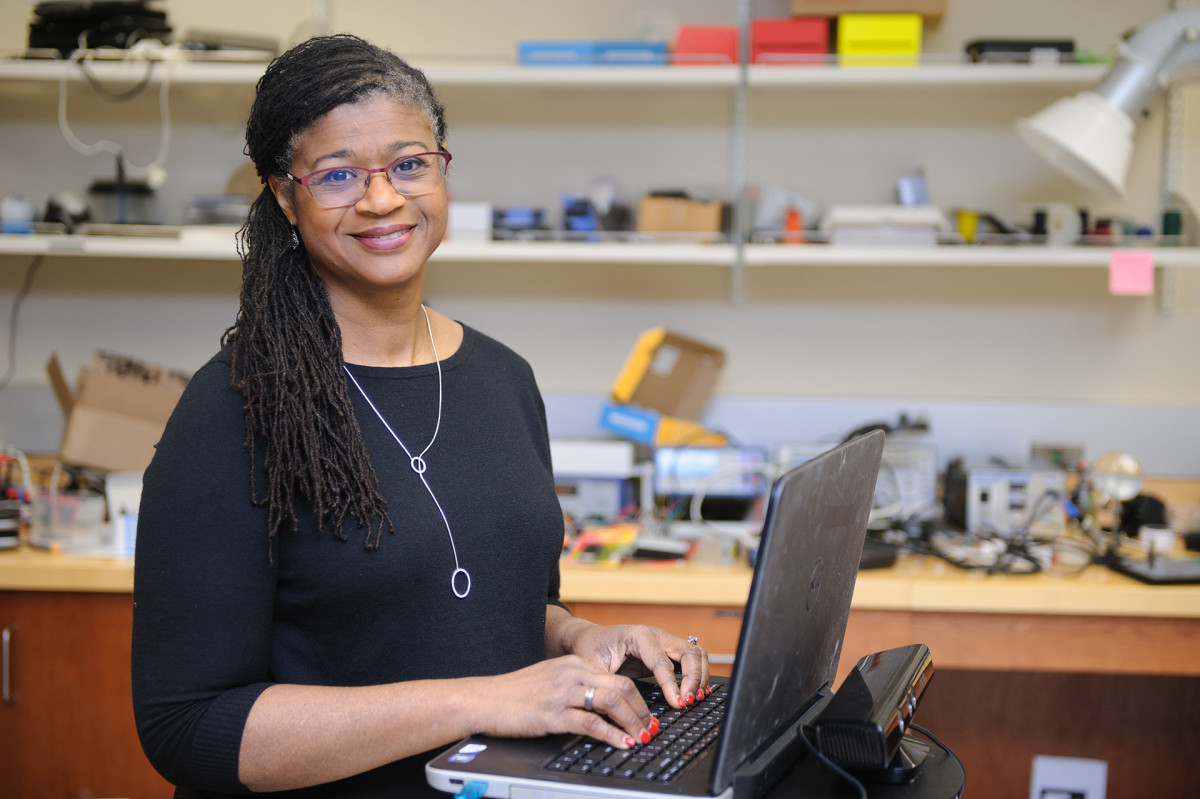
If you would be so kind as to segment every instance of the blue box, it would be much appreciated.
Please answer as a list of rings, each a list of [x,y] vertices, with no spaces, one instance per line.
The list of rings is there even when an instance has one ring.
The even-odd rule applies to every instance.
[[[571,40],[551,40],[547,41],[522,41],[518,43],[518,64],[530,66],[589,66],[595,64],[596,43],[591,41]]]
[[[665,66],[668,62],[668,48],[666,42],[627,40],[616,40],[614,41],[599,41],[595,43],[595,64],[600,65],[637,66]]]
[[[599,422],[599,427],[625,439],[648,446],[655,446],[658,425],[662,415],[655,411],[627,404],[605,402],[602,407]]]
[[[622,438],[651,447],[672,446],[696,446],[700,447],[723,446],[729,442],[727,436],[707,429],[696,421],[666,415],[657,411],[630,404],[607,401],[603,404],[598,424],[601,428]]]

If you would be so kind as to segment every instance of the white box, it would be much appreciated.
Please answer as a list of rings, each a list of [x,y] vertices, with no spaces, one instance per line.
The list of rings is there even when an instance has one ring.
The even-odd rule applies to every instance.
[[[831,207],[822,219],[821,228],[834,245],[933,246],[938,244],[941,234],[950,230],[950,225],[944,214],[933,206],[867,205],[843,206]]]
[[[492,237],[492,204],[485,202],[472,202],[450,201],[449,206],[448,222],[446,239],[456,241],[490,241]]]

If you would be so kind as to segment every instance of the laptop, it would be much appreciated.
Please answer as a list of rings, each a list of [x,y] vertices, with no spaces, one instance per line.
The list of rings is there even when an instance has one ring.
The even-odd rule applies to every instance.
[[[471,735],[426,764],[426,780],[437,790],[468,795],[522,799],[577,799],[602,796],[635,799],[669,796],[737,798],[762,796],[797,761],[805,744],[799,737],[830,700],[882,454],[884,434],[873,430],[784,473],[773,485],[730,679],[712,678],[716,693],[695,707],[711,705],[712,740],[677,771],[664,766],[650,777],[608,772],[603,745],[581,736],[557,735],[528,740]],[[651,747],[675,728],[665,726]]]

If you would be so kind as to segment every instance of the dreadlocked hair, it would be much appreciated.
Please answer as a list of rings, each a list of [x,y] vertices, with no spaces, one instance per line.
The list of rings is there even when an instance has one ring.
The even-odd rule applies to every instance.
[[[350,517],[365,534],[366,549],[378,549],[384,530],[394,530],[353,409],[342,364],[341,335],[323,282],[310,266],[304,246],[294,244],[294,232],[267,181],[272,174],[283,180],[283,191],[296,190],[288,176],[297,137],[335,108],[384,95],[427,115],[439,147],[445,140],[445,114],[424,74],[392,53],[351,35],[337,35],[309,39],[273,60],[259,81],[246,128],[246,151],[265,187],[253,203],[237,240],[244,271],[237,321],[222,334],[222,345],[232,351],[231,384],[243,397],[252,502],[268,508],[268,537],[273,540],[286,526],[298,527],[297,503],[307,502],[315,514],[318,530],[330,527],[336,539],[345,540],[344,522]],[[257,485],[260,453],[265,486]]]

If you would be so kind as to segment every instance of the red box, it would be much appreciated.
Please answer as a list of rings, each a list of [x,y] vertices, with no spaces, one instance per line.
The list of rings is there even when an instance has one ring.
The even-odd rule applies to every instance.
[[[822,63],[822,59],[813,57],[829,54],[830,19],[818,17],[806,18],[800,17],[782,19],[756,19],[751,21],[750,60],[752,64],[779,64]]]
[[[687,65],[735,65],[739,63],[739,29],[735,26],[699,26],[683,25],[678,28],[673,50],[672,64]]]

